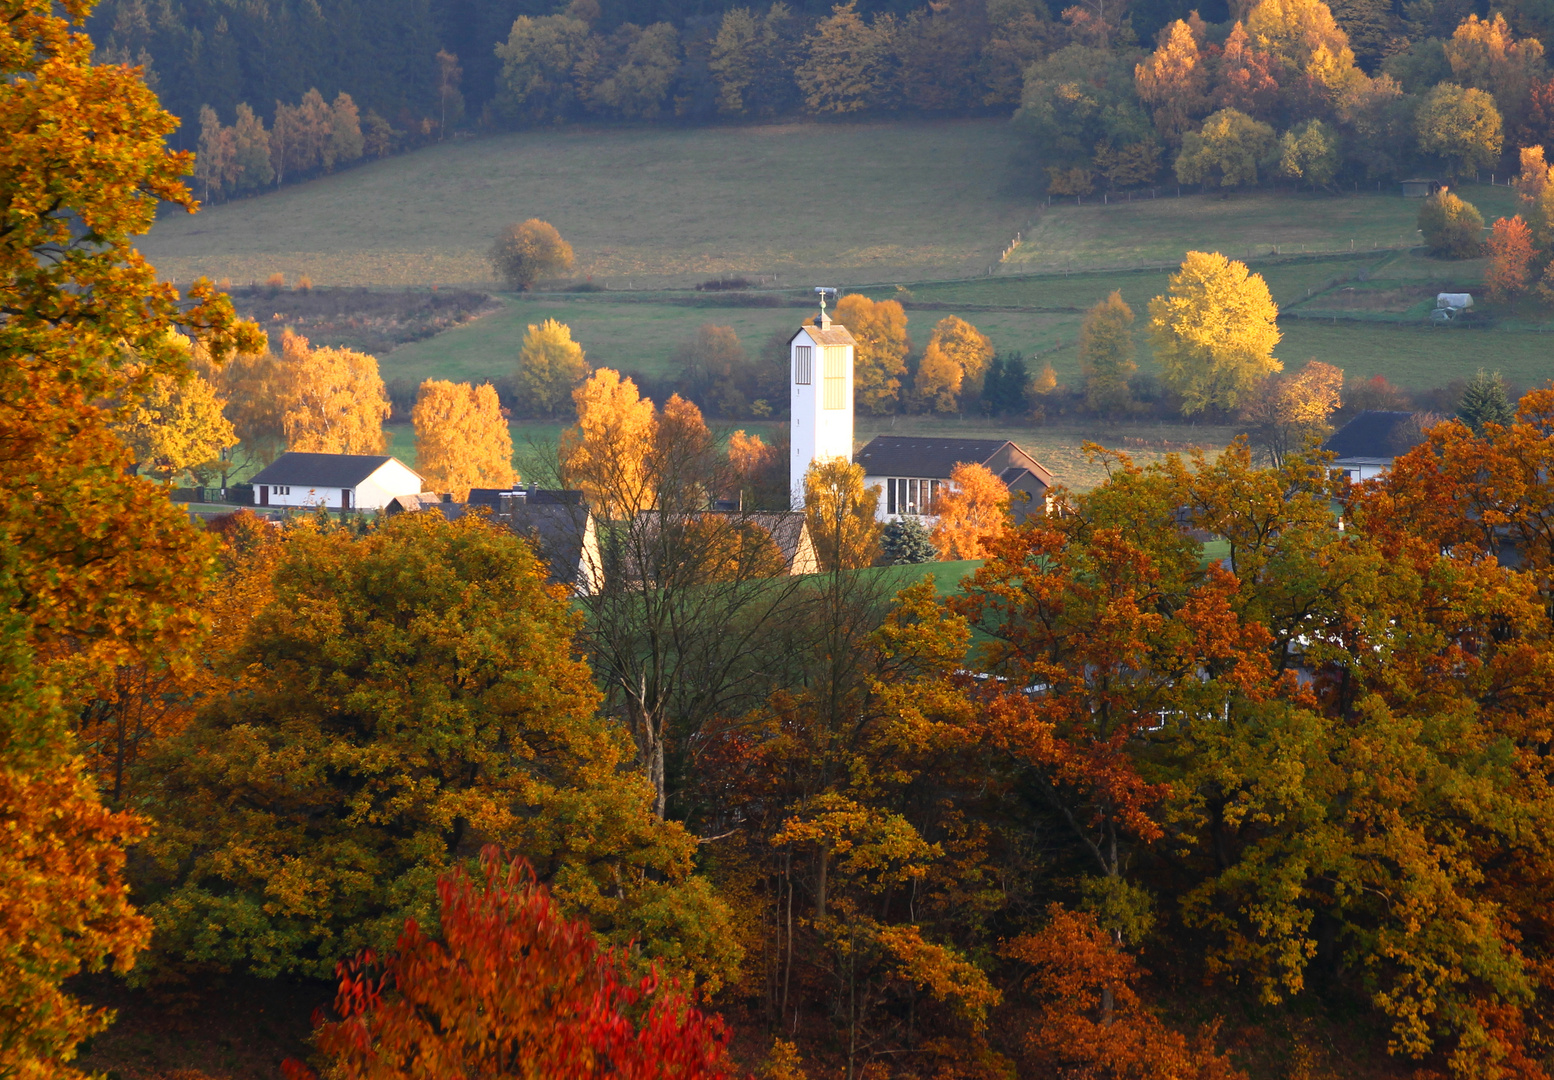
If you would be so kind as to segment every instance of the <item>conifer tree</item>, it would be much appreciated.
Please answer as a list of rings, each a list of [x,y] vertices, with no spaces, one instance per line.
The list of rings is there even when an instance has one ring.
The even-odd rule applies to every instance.
[[[1509,400],[1506,386],[1500,372],[1488,373],[1480,368],[1464,389],[1456,414],[1478,435],[1483,435],[1488,425],[1493,424],[1508,428],[1515,416],[1515,410]]]
[[[938,554],[928,529],[917,518],[902,518],[886,524],[882,530],[881,547],[885,562],[892,565],[920,564],[934,561]]]

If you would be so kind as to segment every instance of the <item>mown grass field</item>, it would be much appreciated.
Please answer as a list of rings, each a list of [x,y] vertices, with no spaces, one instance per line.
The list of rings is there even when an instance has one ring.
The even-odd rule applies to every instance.
[[[306,274],[318,285],[484,285],[492,278],[482,256],[502,225],[536,216],[552,222],[573,245],[578,261],[573,275],[618,288],[686,286],[717,275],[774,275],[795,286],[983,273],[1033,211],[1035,199],[1014,164],[1019,138],[1005,120],[866,124],[796,124],[688,129],[650,128],[532,132],[461,140],[373,163],[263,196],[209,207],[193,217],[177,213],[160,220],[141,248],[165,277],[181,282],[202,274],[239,283]]]
[[[1000,274],[1046,269],[1079,269],[1179,262],[1187,250],[1212,250],[1243,259],[1278,252],[1286,254],[1407,247],[1417,243],[1416,220],[1419,202],[1400,198],[1395,184],[1383,184],[1381,190],[1346,194],[1252,191],[1239,193],[1174,195],[1178,188],[1161,189],[1159,198],[1103,203],[1100,196],[1086,197],[1082,206],[1069,200],[1055,200],[1023,234],[1023,240],[1000,266]],[[1466,184],[1456,190],[1479,208],[1487,223],[1499,216],[1517,213],[1514,189],[1486,184]]]

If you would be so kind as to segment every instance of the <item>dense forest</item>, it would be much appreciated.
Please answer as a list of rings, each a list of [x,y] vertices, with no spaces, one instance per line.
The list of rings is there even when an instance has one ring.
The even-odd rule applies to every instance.
[[[1493,13],[1449,2],[1270,0],[1258,4],[1084,3],[1058,10],[1039,0],[964,0],[918,8],[868,4],[737,6],[619,4],[577,0],[558,12],[494,3],[294,4],[279,0],[241,5],[110,0],[93,17],[104,59],[140,63],[169,109],[185,121],[174,141],[195,148],[196,118],[209,105],[211,123],[265,127],[311,94],[325,102],[347,95],[360,111],[369,156],[410,147],[463,127],[507,128],[591,120],[682,123],[793,115],[1014,114],[1043,163],[1034,179],[1057,195],[1171,182],[1235,187],[1277,179],[1320,187],[1392,178],[1418,168],[1452,176],[1500,167],[1520,149],[1554,137],[1554,88],[1544,56],[1551,21],[1534,5],[1499,6]]]

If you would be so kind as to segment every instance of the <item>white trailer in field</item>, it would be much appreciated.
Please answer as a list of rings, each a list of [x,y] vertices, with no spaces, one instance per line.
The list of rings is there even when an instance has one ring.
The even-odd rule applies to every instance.
[[[1467,293],[1447,293],[1443,292],[1438,294],[1435,308],[1431,314],[1432,321],[1443,322],[1452,321],[1473,307],[1474,303],[1472,295]]]

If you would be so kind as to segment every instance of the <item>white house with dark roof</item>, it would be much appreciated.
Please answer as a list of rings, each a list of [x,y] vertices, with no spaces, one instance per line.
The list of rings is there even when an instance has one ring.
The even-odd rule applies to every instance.
[[[946,486],[956,465],[969,462],[985,466],[1011,490],[1011,514],[1018,523],[1028,514],[1045,509],[1053,475],[1010,440],[881,435],[873,439],[853,457],[865,469],[865,485],[881,487],[877,516],[880,521],[894,521],[906,517],[927,518],[941,486]]]
[[[423,478],[392,456],[287,452],[251,479],[255,504],[261,506],[324,508],[341,510],[360,509],[382,509],[398,497],[418,494],[422,491]]]
[[[1322,449],[1333,452],[1337,457],[1332,466],[1343,469],[1350,482],[1358,482],[1378,477],[1390,471],[1395,458],[1419,444],[1424,438],[1414,413],[1405,411],[1366,410],[1357,414],[1323,444]]]

